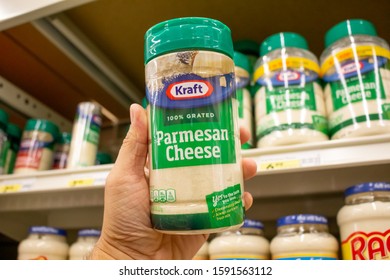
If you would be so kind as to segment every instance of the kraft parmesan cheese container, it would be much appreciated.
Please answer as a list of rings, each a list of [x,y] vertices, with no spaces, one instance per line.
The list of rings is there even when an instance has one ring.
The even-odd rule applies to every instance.
[[[283,260],[336,260],[338,255],[338,243],[336,238],[328,232],[328,222],[325,216],[308,214],[300,214],[298,215],[290,215],[279,218],[277,222],[277,235],[272,239],[270,247],[272,259]]]
[[[288,32],[281,32],[268,37],[260,46],[260,57],[257,63],[254,78],[258,88],[255,95],[255,116],[257,143],[257,147],[266,147],[326,141],[328,137],[327,119],[322,88],[319,83],[319,63],[314,54],[309,51],[306,40],[299,34]]]
[[[390,260],[390,182],[368,182],[349,187],[345,191],[345,204],[340,210],[337,216],[337,220],[340,230],[340,234],[343,259],[348,260]]]
[[[243,178],[241,162],[238,120],[238,106],[235,94],[235,80],[232,43],[230,29],[221,22],[206,18],[177,18],[157,24],[145,33],[145,58],[146,94],[148,101],[147,110],[149,119],[150,193],[152,222],[156,230],[167,233],[182,234],[212,233],[241,227],[244,217],[243,192]]]
[[[369,21],[358,19],[352,19],[341,22],[330,29],[325,36],[325,50],[321,56],[321,68],[322,78],[326,82],[325,91],[326,105],[329,116],[329,126],[331,139],[352,138],[361,136],[390,133],[390,53],[388,43],[378,37],[374,25]]]

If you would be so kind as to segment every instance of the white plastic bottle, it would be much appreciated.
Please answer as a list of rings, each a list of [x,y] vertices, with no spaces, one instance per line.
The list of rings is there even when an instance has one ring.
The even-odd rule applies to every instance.
[[[322,89],[319,83],[319,66],[318,61],[314,54],[309,51],[306,40],[298,34],[287,32],[275,34],[267,38],[260,46],[260,57],[257,62],[254,76],[258,89],[255,96],[255,115],[257,147],[266,147],[314,142],[324,141],[328,140],[327,119]]]
[[[361,136],[390,133],[390,51],[388,43],[379,37],[373,24],[369,21],[358,19],[352,19],[341,22],[330,29],[325,36],[325,49],[321,56],[321,70],[322,78],[326,82],[325,91],[326,105],[329,117],[329,127],[331,139],[352,138]]]
[[[101,232],[100,230],[92,229],[83,229],[78,232],[78,236],[77,241],[70,246],[69,251],[69,259],[72,260],[84,260],[92,250],[94,247],[100,236]]]
[[[390,260],[390,183],[386,182],[367,182],[347,188],[345,192],[345,204],[340,210],[337,216],[337,220],[340,230],[340,236],[342,244],[342,249],[343,259],[350,260]]]
[[[51,227],[41,226],[34,226],[30,228],[28,237],[21,242],[18,247],[18,260],[27,260],[31,259],[42,260],[66,260],[67,258],[69,246],[66,242],[66,234],[65,230],[55,228]]]
[[[260,259],[264,260],[269,258],[269,242],[263,235],[263,224],[259,221],[246,219],[243,226],[237,230],[218,233],[216,237],[212,239],[209,245],[209,251],[210,259],[242,259],[249,260]]]
[[[338,255],[338,243],[336,238],[328,232],[327,218],[319,215],[303,214],[292,215],[281,217],[277,222],[277,235],[272,239],[270,247],[272,259],[283,260],[336,260]]]

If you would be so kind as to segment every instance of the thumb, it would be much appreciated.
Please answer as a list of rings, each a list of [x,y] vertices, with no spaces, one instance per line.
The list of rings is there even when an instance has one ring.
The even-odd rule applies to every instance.
[[[137,177],[144,178],[144,168],[146,160],[148,148],[147,115],[146,111],[139,105],[134,103],[130,107],[130,113],[131,125],[119,151],[113,170],[119,176],[127,175],[134,176],[133,178],[137,180]]]

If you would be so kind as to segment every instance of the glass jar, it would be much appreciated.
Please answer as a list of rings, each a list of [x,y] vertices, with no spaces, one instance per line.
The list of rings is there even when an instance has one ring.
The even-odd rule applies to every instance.
[[[75,243],[72,244],[69,249],[69,259],[72,260],[84,260],[92,250],[94,247],[100,236],[101,232],[100,230],[92,229],[83,229],[79,231],[78,232],[78,237]]]
[[[342,244],[342,249],[343,259],[350,260],[371,260],[378,259],[383,260],[385,259],[390,260],[390,183],[384,182],[368,182],[349,187],[345,191],[345,204],[338,213],[337,220],[340,230],[340,236]]]
[[[271,249],[272,259],[283,260],[333,260],[337,259],[338,253],[338,243],[336,238],[328,232],[327,218],[319,215],[303,214],[298,215],[290,215],[279,218],[277,222],[277,235],[272,239],[270,249]]]
[[[54,155],[53,169],[65,169],[67,165],[67,161],[69,153],[71,140],[71,134],[66,132],[62,132],[58,138],[55,146]]]
[[[232,259],[251,260],[260,259],[264,260],[269,258],[269,242],[263,235],[263,224],[259,221],[246,219],[243,226],[237,230],[218,233],[216,237],[210,242],[209,251],[210,259]]]
[[[41,226],[34,226],[30,228],[28,237],[21,242],[18,247],[18,260],[27,260],[31,259],[40,260],[66,260],[69,246],[66,242],[66,234],[65,230],[55,228],[51,227]]]

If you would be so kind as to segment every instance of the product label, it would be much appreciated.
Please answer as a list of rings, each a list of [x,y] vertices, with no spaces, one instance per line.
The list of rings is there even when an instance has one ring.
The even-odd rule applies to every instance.
[[[236,163],[232,100],[231,98],[235,89],[234,84],[234,75],[232,73],[208,78],[203,78],[194,74],[183,74],[167,80],[163,89],[155,93],[148,92],[149,103],[154,104],[154,110],[151,110],[152,154],[152,168],[157,169],[190,166],[217,164]]]
[[[243,119],[244,117],[244,93],[242,88],[236,90],[236,98],[238,102],[238,115],[240,119]]]
[[[79,110],[76,115],[76,121],[81,124],[85,128],[83,140],[91,143],[95,145],[98,145],[101,125],[102,119],[101,121],[101,116],[97,114],[91,114],[93,115],[83,113]]]
[[[54,145],[54,141],[41,141],[37,139],[31,139],[27,138],[22,140],[20,144],[20,148],[16,158],[15,168],[28,168],[39,169],[40,163],[41,163],[42,155],[45,149],[53,150]]]
[[[371,232],[367,233],[362,231],[352,233],[347,239],[342,242],[342,247],[343,259],[348,260],[390,260],[390,229],[384,232]]]
[[[337,260],[337,254],[335,253],[330,253],[326,252],[320,253],[315,253],[300,252],[296,253],[286,254],[274,255],[271,259],[278,260]]]
[[[67,164],[68,153],[66,152],[56,152],[54,155],[53,169],[62,169],[66,168]]]
[[[214,255],[209,259],[216,260],[267,260],[268,258],[268,256],[267,255],[257,254],[250,254],[244,253],[246,254],[222,254]]]

